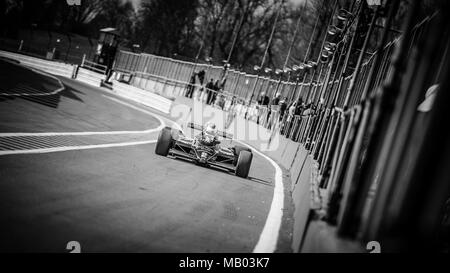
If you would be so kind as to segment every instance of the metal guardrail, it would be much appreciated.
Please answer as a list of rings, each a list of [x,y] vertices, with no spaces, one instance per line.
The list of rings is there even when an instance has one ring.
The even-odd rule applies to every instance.
[[[107,70],[107,66],[96,63],[92,61],[87,60],[86,55],[83,55],[83,56],[80,67],[99,73],[103,75],[106,75]]]
[[[120,51],[116,58],[113,70],[129,73],[136,73],[150,75],[153,77],[159,77],[188,85],[194,72],[198,72],[203,69],[206,73],[204,83],[209,82],[209,79],[220,80],[224,71],[224,67],[182,61],[164,57],[147,54],[138,54],[130,52]],[[229,68],[227,75],[223,91],[244,101],[249,101],[253,89],[257,79],[256,75],[249,74],[235,70]],[[256,86],[256,95],[264,93],[270,97],[274,97],[278,81],[265,77],[260,77]],[[300,84],[297,88],[295,82],[282,82],[279,88],[279,93],[283,96],[289,97],[294,93],[298,93]]]

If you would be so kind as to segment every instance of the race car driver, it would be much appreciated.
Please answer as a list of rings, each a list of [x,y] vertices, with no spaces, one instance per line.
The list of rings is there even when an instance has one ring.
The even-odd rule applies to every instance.
[[[202,144],[202,145],[211,147],[216,146],[221,143],[218,139],[218,131],[215,124],[213,123],[207,123],[202,131],[202,132],[195,136],[195,140]]]

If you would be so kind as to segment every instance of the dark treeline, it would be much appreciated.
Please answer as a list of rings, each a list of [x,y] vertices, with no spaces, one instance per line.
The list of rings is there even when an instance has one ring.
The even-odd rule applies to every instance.
[[[271,46],[268,52],[266,66],[277,68],[283,65],[289,45],[293,37],[297,20],[301,15],[301,21],[289,64],[297,63],[303,60],[318,15],[319,20],[312,47],[320,47],[321,26],[327,23],[326,16],[330,13],[333,0],[311,0],[295,3],[289,1],[257,0],[145,0],[136,8],[130,1],[116,0],[81,0],[82,6],[69,6],[65,0],[1,0],[0,5],[0,36],[16,39],[20,30],[33,28],[48,31],[77,34],[94,39],[98,37],[98,30],[105,27],[116,27],[123,37],[122,46],[129,48],[134,44],[140,44],[141,51],[164,56],[194,60],[197,55],[200,62],[210,57],[213,63],[219,65],[227,59],[235,37],[238,34],[230,62],[233,67],[249,70],[255,65],[260,63],[274,22],[277,10],[282,3],[281,12]]]
[[[288,63],[289,67],[303,61],[312,36],[311,50],[308,58],[317,57],[320,51],[321,41],[325,34],[329,17],[333,9],[334,0],[307,0],[301,1],[275,0],[143,0],[137,8],[128,0],[81,0],[82,6],[69,6],[65,0],[0,0],[0,36],[15,39],[21,29],[35,29],[77,34],[93,39],[98,38],[98,30],[105,27],[116,27],[123,38],[121,47],[132,48],[132,44],[139,44],[141,51],[164,56],[181,58],[193,61],[198,55],[200,63],[209,57],[215,65],[221,65],[223,60],[227,59],[235,37],[237,36],[234,50],[230,60],[231,65],[236,68],[251,71],[254,65],[259,65],[272,29],[278,8],[282,5],[281,11],[272,43],[269,49],[265,66],[273,68],[282,68],[291,42],[294,37],[297,21],[300,17],[299,27]],[[339,0],[340,7],[349,8],[352,0]]]

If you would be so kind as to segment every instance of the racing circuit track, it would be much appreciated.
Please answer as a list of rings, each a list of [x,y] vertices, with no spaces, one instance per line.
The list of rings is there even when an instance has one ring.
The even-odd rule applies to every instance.
[[[115,96],[103,90],[70,79],[54,77],[33,72],[11,63],[0,61],[3,82],[0,99],[0,204],[0,251],[35,252],[68,252],[65,247],[69,241],[79,241],[82,252],[252,252],[259,239],[269,213],[274,193],[275,167],[259,154],[255,155],[248,179],[243,179],[226,172],[200,167],[182,160],[161,157],[154,154],[155,143],[160,127],[173,124],[170,118],[151,109]]]

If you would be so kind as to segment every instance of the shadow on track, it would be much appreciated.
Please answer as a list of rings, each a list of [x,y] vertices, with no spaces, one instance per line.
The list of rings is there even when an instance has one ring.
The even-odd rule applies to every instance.
[[[0,102],[10,101],[13,100],[17,99],[21,99],[40,104],[54,109],[58,108],[59,104],[61,100],[61,97],[64,97],[81,102],[85,102],[78,96],[74,93],[78,93],[85,94],[83,93],[75,90],[71,88],[66,87],[64,90],[58,93],[53,95],[41,96],[24,96],[20,97],[16,96],[0,96]]]
[[[196,164],[192,160],[176,157],[169,156],[168,158],[182,162],[189,163],[187,164],[192,164],[194,167],[211,169],[215,171],[221,172],[229,175],[236,176],[233,172],[226,169],[214,166],[204,166]],[[274,186],[273,182],[253,177],[249,176],[248,177],[247,179],[243,178],[241,179],[245,180],[268,186]]]

